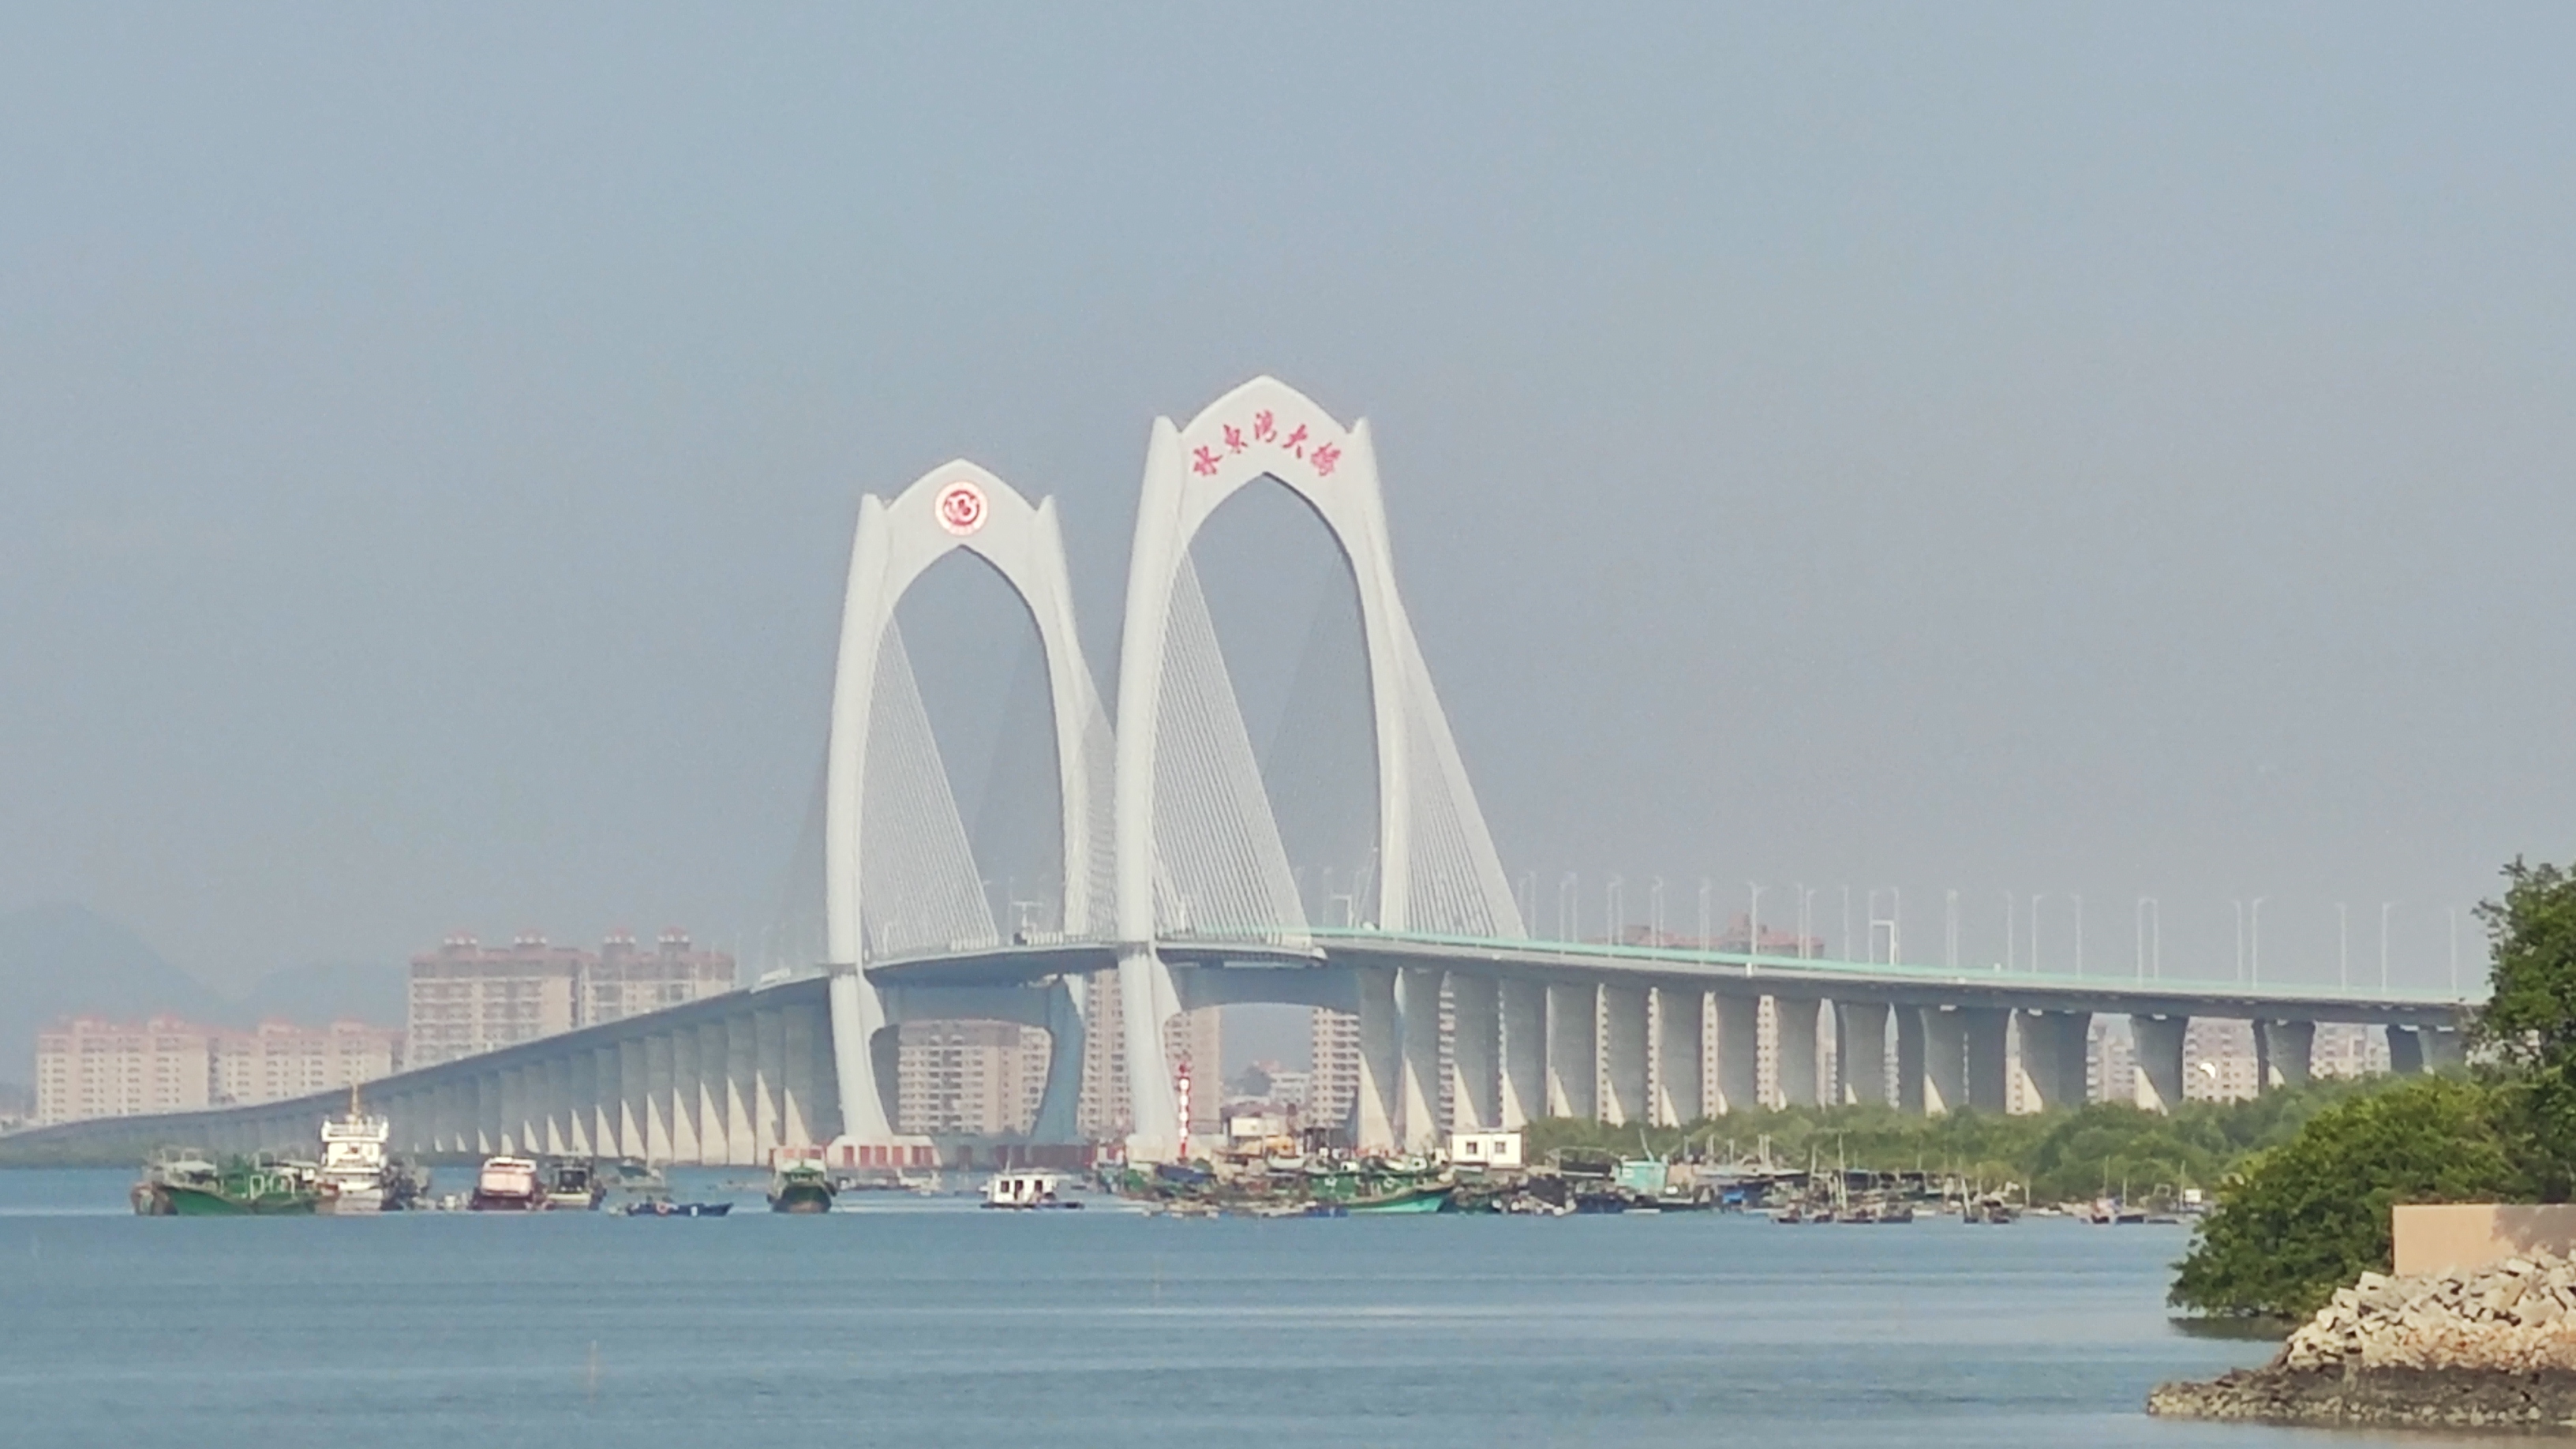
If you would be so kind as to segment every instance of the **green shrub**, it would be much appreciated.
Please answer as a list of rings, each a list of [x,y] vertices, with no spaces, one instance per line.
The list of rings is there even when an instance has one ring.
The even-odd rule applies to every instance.
[[[2340,1103],[2311,1118],[2293,1140],[2256,1156],[2220,1188],[2216,1209],[2204,1222],[2169,1294],[2175,1305],[2220,1315],[2305,1318],[2364,1270],[2388,1271],[2392,1261],[2391,1208],[2396,1203],[2513,1199],[2530,1193],[2514,1087],[2442,1077],[2422,1077]]]

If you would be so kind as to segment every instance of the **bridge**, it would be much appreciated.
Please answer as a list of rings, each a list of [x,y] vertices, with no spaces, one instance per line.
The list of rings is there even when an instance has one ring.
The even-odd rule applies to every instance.
[[[1399,594],[1369,425],[1344,426],[1286,384],[1262,377],[1229,392],[1185,425],[1158,418],[1150,432],[1126,593],[1114,727],[1082,654],[1057,512],[966,460],[935,468],[893,496],[860,499],[842,620],[825,759],[819,960],[745,990],[400,1074],[366,1088],[407,1152],[565,1152],[708,1164],[764,1162],[780,1146],[823,1146],[837,1166],[931,1166],[943,1145],[900,1129],[895,1032],[907,1021],[985,1019],[1045,1028],[1052,1059],[1025,1155],[1074,1146],[1086,1051],[1098,1033],[1120,1078],[1133,1160],[1169,1160],[1186,1138],[1164,1025],[1197,1006],[1272,1003],[1332,1008],[1357,1018],[1359,1083],[1348,1131],[1361,1148],[1419,1151],[1452,1129],[1509,1128],[1542,1115],[1673,1125],[1752,1106],[1767,1056],[1781,1102],[1883,1103],[1919,1113],[2082,1102],[2090,1024],[2103,1013],[2129,1020],[2139,1105],[2166,1110],[2183,1099],[2183,1031],[2195,1017],[2251,1021],[2265,1084],[2303,1080],[2318,1023],[2380,1025],[2401,1072],[2458,1059],[2464,1003],[2429,994],[2059,975],[1533,937],[1508,883]],[[1254,484],[1284,486],[1330,533],[1356,594],[1373,756],[1373,841],[1349,872],[1340,926],[1311,920],[1198,578],[1192,546],[1212,514]],[[989,568],[1024,606],[1043,660],[1052,752],[1051,885],[1004,930],[988,893],[895,612],[928,569],[961,553]],[[14,1137],[12,1147],[306,1146],[335,1094],[253,1107],[68,1124]]]

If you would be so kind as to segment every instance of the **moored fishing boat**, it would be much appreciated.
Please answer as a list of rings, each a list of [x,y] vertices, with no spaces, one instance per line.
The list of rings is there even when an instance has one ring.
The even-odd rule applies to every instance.
[[[217,1161],[204,1154],[190,1151],[166,1151],[147,1166],[143,1180],[134,1187],[131,1198],[137,1214],[151,1216],[305,1215],[314,1212],[321,1197],[313,1164],[279,1160],[264,1154]]]
[[[1062,1180],[1058,1174],[1031,1170],[999,1172],[987,1182],[982,1207],[992,1209],[1027,1210],[1056,1209],[1080,1209],[1083,1205],[1080,1201],[1064,1199],[1058,1195]]]
[[[1407,1186],[1378,1196],[1354,1199],[1340,1205],[1351,1216],[1437,1213],[1447,1205],[1456,1188],[1456,1183],[1440,1182]]]
[[[822,1214],[831,1211],[836,1189],[829,1173],[819,1161],[783,1158],[774,1170],[768,1198],[772,1212],[796,1214]]]
[[[357,1085],[351,1085],[348,1114],[324,1119],[321,1125],[322,1158],[317,1175],[320,1195],[316,1211],[334,1215],[378,1213],[387,1205],[390,1166],[387,1149],[392,1124],[385,1118],[364,1114]]]
[[[544,1195],[538,1179],[539,1164],[533,1159],[510,1155],[496,1155],[485,1160],[478,1173],[476,1184],[466,1204],[470,1211],[536,1211],[544,1208]]]
[[[567,1160],[550,1163],[543,1172],[544,1185],[542,1206],[548,1210],[595,1210],[606,1195],[606,1187],[592,1162]]]
[[[675,1202],[667,1198],[651,1198],[630,1201],[623,1208],[623,1215],[637,1217],[722,1217],[728,1215],[733,1204],[729,1202]]]

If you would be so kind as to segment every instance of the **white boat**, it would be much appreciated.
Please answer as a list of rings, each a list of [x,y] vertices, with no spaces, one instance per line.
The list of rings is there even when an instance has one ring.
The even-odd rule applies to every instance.
[[[1082,1208],[1082,1202],[1062,1199],[1057,1192],[1063,1180],[1058,1174],[1032,1170],[1002,1171],[987,1181],[982,1208],[1021,1210]]]
[[[317,1176],[321,1193],[316,1210],[332,1214],[364,1214],[380,1212],[384,1208],[389,1164],[387,1146],[390,1136],[389,1119],[363,1113],[357,1088],[353,1084],[348,1114],[324,1119],[321,1127],[322,1157]]]
[[[544,1190],[539,1180],[539,1165],[534,1159],[512,1155],[497,1155],[485,1159],[478,1173],[476,1187],[466,1202],[470,1211],[543,1211],[545,1206]]]

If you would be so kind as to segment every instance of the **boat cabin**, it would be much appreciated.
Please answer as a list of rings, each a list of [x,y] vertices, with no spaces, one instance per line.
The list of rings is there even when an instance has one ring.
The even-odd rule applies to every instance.
[[[1449,1158],[1455,1166],[1488,1169],[1517,1169],[1523,1165],[1523,1140],[1521,1132],[1457,1132],[1450,1136]]]
[[[1062,1203],[1057,1194],[1062,1179],[1055,1173],[1022,1170],[1002,1172],[994,1176],[986,1185],[984,1206],[1000,1208],[1033,1208],[1057,1206]]]

